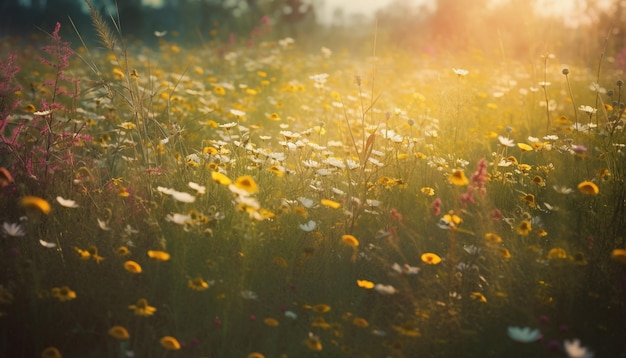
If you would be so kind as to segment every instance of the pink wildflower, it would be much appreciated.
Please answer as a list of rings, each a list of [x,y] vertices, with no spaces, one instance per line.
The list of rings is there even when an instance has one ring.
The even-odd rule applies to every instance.
[[[403,220],[403,215],[395,209],[391,209],[390,214],[389,213],[391,220],[398,222],[402,222]]]
[[[441,213],[441,206],[442,202],[440,198],[436,198],[431,205],[431,208],[435,216],[439,216]]]

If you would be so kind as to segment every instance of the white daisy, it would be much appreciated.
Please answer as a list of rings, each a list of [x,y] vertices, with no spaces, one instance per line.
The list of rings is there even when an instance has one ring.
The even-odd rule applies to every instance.
[[[469,73],[469,71],[464,69],[456,68],[454,68],[452,69],[455,74],[460,77],[467,76]]]
[[[501,136],[498,136],[498,140],[502,146],[511,147],[515,146],[515,142],[512,139]]]
[[[397,263],[392,264],[392,269],[398,273],[402,274],[411,275],[418,274],[420,270],[420,268],[418,267],[414,267],[410,266],[407,264],[401,265]]]
[[[168,214],[165,219],[166,221],[174,223],[180,225],[185,225],[192,222],[191,217],[192,216],[178,213],[174,213],[172,214]]]
[[[242,298],[249,300],[256,300],[258,297],[258,295],[254,292],[250,290],[242,290],[241,293]]]
[[[541,338],[541,332],[537,329],[532,329],[528,327],[523,328],[519,327],[509,326],[507,330],[509,337],[513,340],[517,342],[526,343],[534,342]]]
[[[587,348],[580,346],[580,339],[575,339],[571,340],[564,340],[564,346],[565,350],[569,358],[594,358],[594,353],[589,351]]]
[[[4,222],[2,228],[2,233],[6,235],[12,237],[21,237],[25,235],[25,232],[23,228],[20,224],[16,223],[12,223]]]
[[[316,229],[317,225],[317,222],[310,220],[310,221],[304,224],[301,224],[299,225],[300,229],[306,232],[310,232]]]
[[[380,284],[376,284],[374,288],[375,290],[381,294],[385,295],[389,295],[394,294],[398,292],[393,286],[389,285]]]

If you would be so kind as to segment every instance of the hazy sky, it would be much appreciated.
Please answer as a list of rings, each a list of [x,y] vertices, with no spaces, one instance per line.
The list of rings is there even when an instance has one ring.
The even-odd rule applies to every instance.
[[[535,4],[535,9],[545,15],[561,17],[570,25],[575,25],[589,21],[585,12],[580,6],[579,1],[573,0],[533,0]],[[335,8],[342,8],[346,14],[355,13],[360,13],[369,16],[373,15],[376,11],[390,4],[394,0],[323,0],[325,5],[323,10],[321,11],[322,21],[326,23],[332,19],[332,14]],[[432,5],[437,0],[396,0],[398,1],[410,3],[417,5],[424,4]],[[609,7],[615,1],[609,0],[594,0],[596,5],[605,9]],[[507,0],[491,0],[492,6]],[[459,0],[459,6],[462,6],[463,1],[473,1],[471,0]],[[626,6],[626,1],[622,1],[623,5],[621,6]]]
[[[320,15],[323,22],[331,21],[333,12],[336,8],[340,8],[344,11],[346,15],[355,14],[362,14],[368,16],[372,16],[376,11],[389,5],[394,0],[324,0],[324,7]],[[422,4],[428,2],[430,0],[403,0],[415,4]]]
[[[323,2],[324,6],[317,9],[319,20],[324,23],[331,23],[333,13],[336,8],[341,8],[348,20],[351,14],[361,14],[367,16],[371,16],[378,10],[387,6],[395,0],[310,0],[311,2],[316,3]],[[587,21],[585,12],[579,8],[579,1],[573,0],[534,0],[536,8],[540,10],[544,14],[560,16],[567,20],[570,24],[583,23]],[[423,4],[432,4],[437,0],[396,0],[402,2],[408,2],[416,5]],[[613,1],[609,0],[595,0],[595,3],[606,8]],[[146,5],[158,5],[162,3],[162,0],[141,0]],[[492,4],[507,0],[491,0]],[[473,1],[471,0],[459,0],[459,7],[465,1]],[[222,0],[226,2],[235,0]],[[23,1],[33,1],[31,0],[20,0]]]

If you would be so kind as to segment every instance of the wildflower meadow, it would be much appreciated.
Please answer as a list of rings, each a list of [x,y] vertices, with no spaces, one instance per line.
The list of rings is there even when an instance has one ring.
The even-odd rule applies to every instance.
[[[7,37],[0,42],[0,356],[15,357],[626,357],[626,140],[623,72],[603,54],[565,66],[556,54],[546,52],[526,62],[506,61],[481,53],[434,57],[365,44],[367,54],[356,54],[329,45],[310,52],[289,36],[238,43],[216,40],[194,47],[177,42],[174,34],[156,32],[154,47],[125,37],[117,23],[91,7],[92,28],[75,28],[66,19],[26,43]],[[79,34],[71,43],[62,37],[62,29]]]

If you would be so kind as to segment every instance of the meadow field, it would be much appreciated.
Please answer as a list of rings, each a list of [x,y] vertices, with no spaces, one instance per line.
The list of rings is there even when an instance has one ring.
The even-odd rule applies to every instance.
[[[626,145],[623,73],[609,53],[565,65],[557,54],[547,52],[528,61],[505,60],[477,51],[446,55],[377,50],[363,56],[329,46],[305,52],[292,37],[235,42],[215,41],[193,47],[176,42],[176,33],[155,33],[154,47],[126,38],[96,12],[92,13],[99,41],[65,42],[59,24],[44,35],[27,38],[3,38],[0,45],[0,355],[7,357],[584,357],[626,357]]]

